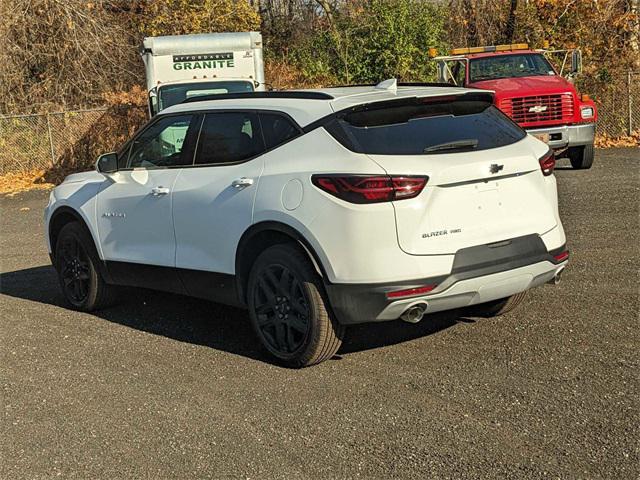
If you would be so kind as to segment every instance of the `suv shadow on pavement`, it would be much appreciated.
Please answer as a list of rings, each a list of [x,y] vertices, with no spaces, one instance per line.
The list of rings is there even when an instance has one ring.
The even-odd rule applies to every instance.
[[[79,315],[89,315],[145,332],[184,342],[205,346],[273,364],[272,358],[262,349],[251,327],[247,311],[190,297],[141,289],[132,289],[123,292],[122,302],[110,308],[90,313],[69,312]],[[400,321],[360,324],[347,329],[343,344],[334,359],[340,359],[340,354],[350,353],[383,347],[411,340],[436,333],[460,322],[473,322],[473,320],[451,311],[427,316],[419,324],[410,324]],[[56,273],[52,266],[46,265],[0,274],[0,294],[68,309],[60,291]]]

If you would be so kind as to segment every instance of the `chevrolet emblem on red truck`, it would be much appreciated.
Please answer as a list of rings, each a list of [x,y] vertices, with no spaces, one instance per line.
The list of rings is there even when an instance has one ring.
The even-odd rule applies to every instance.
[[[529,112],[536,113],[540,113],[546,111],[548,107],[545,105],[536,105],[529,108]]]
[[[530,49],[527,43],[453,49],[448,56],[437,56],[436,49],[429,49],[429,57],[438,64],[438,81],[462,87],[494,91],[494,104],[505,114],[530,134],[549,145],[557,157],[568,157],[574,169],[587,169],[591,167],[594,155],[594,140],[597,115],[595,103],[588,95],[580,95],[573,84],[574,77],[581,72],[581,53],[579,49],[550,50],[546,49]],[[557,69],[549,59],[556,58],[561,67]]]

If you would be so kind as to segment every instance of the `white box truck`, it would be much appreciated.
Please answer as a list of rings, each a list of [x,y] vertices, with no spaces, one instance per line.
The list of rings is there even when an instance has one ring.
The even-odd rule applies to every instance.
[[[151,116],[163,109],[195,96],[230,93],[264,91],[265,87],[262,37],[259,32],[229,32],[221,33],[150,37],[144,38],[141,54],[145,66],[149,108]]]

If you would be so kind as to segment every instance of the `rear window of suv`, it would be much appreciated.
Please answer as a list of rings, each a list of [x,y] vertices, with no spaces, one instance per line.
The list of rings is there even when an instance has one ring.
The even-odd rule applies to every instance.
[[[435,154],[485,150],[508,145],[523,139],[527,133],[488,101],[462,97],[451,99],[416,99],[369,106],[363,110],[339,114],[324,126],[341,144],[353,151],[368,154],[391,155],[408,155]]]

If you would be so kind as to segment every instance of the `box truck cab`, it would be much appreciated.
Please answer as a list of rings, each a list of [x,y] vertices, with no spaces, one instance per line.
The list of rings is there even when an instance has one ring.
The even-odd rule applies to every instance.
[[[168,36],[146,37],[143,42],[141,54],[145,67],[149,109],[151,116],[168,107],[197,96],[260,91],[265,90],[262,38],[260,32],[227,32],[220,33]]]

